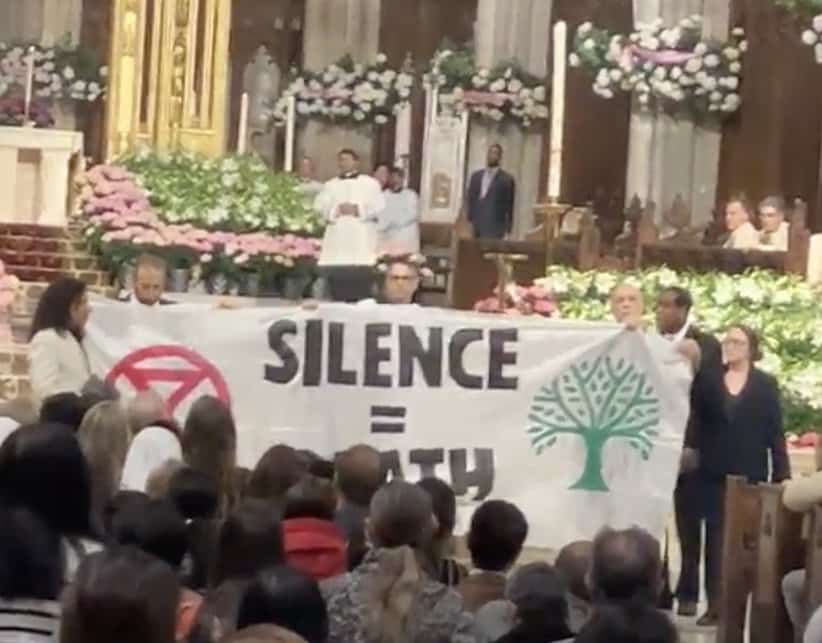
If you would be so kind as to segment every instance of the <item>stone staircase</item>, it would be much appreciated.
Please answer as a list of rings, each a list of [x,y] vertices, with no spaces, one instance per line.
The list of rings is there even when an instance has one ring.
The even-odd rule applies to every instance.
[[[49,283],[61,276],[73,276],[86,282],[93,291],[107,295],[112,294],[108,276],[100,267],[96,258],[90,255],[78,229],[22,224],[7,224],[0,224],[0,259],[5,265],[6,273],[16,276],[21,282],[23,292],[14,306],[11,317],[12,341],[0,343],[0,399],[8,399],[29,394],[27,341],[30,323],[40,297]]]

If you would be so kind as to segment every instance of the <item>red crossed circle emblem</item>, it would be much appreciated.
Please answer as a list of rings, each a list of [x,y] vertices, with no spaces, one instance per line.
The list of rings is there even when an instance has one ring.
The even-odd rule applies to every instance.
[[[227,384],[218,369],[210,362],[194,351],[178,345],[158,345],[140,349],[129,354],[114,366],[105,379],[107,384],[114,386],[119,378],[124,378],[138,391],[144,391],[153,388],[152,384],[164,383],[177,384],[166,400],[167,409],[171,414],[196,389],[202,384],[210,385],[215,396],[230,406],[230,396]],[[184,362],[184,366],[168,367],[158,366],[164,361]]]

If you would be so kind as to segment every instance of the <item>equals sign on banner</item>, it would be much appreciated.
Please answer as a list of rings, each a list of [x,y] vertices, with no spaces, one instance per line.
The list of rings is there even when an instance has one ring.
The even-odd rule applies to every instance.
[[[372,406],[370,411],[371,419],[371,432],[383,434],[396,434],[405,432],[405,425],[406,407],[380,406]]]

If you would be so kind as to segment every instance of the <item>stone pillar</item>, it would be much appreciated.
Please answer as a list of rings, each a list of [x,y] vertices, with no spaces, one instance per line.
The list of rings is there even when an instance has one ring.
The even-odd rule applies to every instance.
[[[369,63],[378,54],[381,0],[307,0],[304,33],[304,53],[305,67],[310,70],[320,69],[349,53],[356,62]],[[372,162],[372,132],[367,128],[356,129],[348,126],[330,125],[316,121],[309,121],[299,132],[297,155],[310,155],[314,159],[319,177],[325,179],[336,174],[336,152],[343,147],[350,147],[361,154],[362,171],[370,171]]]
[[[552,23],[551,16],[552,0],[479,0],[475,44],[477,64],[484,67],[491,67],[501,60],[515,58],[530,72],[541,77],[546,75]],[[541,133],[526,132],[515,126],[500,127],[473,120],[469,131],[468,172],[484,167],[487,149],[490,144],[498,141],[504,148],[503,167],[517,180],[517,186],[513,233],[515,238],[521,238],[533,225],[533,208],[538,199],[541,161],[543,150],[543,137]]]
[[[656,203],[658,221],[671,205],[678,194],[682,195],[691,211],[693,226],[709,223],[715,199],[718,174],[721,133],[718,127],[710,124],[696,126],[689,116],[672,117],[666,114],[643,111],[636,106],[632,109],[628,169],[626,181],[626,200],[630,201],[636,193],[643,201],[652,200]],[[667,27],[692,14],[703,15],[704,36],[727,40],[730,11],[729,0],[633,0],[635,23],[647,23],[661,17]]]

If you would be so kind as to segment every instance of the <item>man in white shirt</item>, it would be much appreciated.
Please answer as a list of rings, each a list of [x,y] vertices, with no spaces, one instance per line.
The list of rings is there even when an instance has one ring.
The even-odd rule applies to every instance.
[[[160,257],[149,254],[143,254],[137,260],[134,275],[133,291],[120,298],[120,301],[151,307],[159,305],[166,305],[174,303],[163,297],[166,285],[167,263]]]
[[[393,167],[390,172],[388,186],[384,194],[386,206],[379,216],[379,242],[382,249],[389,249],[393,252],[414,254],[420,252],[419,207],[418,195],[412,190],[405,187],[405,176],[403,168]]]
[[[385,201],[380,184],[374,178],[359,173],[359,157],[353,150],[343,149],[338,156],[340,174],[326,183],[316,200],[315,207],[326,219],[327,225],[318,266],[325,271],[333,300],[351,303],[370,297],[373,283],[373,268],[377,253],[377,225],[378,215],[385,207]]]
[[[766,251],[778,251],[787,252],[789,237],[789,225],[785,220],[786,207],[785,200],[778,196],[769,196],[762,201],[759,206],[760,219],[762,230],[760,236],[760,242],[759,249]]]
[[[749,208],[742,198],[733,198],[727,203],[725,219],[729,235],[723,246],[728,249],[749,250],[758,248],[760,244],[760,237],[759,233],[750,221],[751,217]]]

